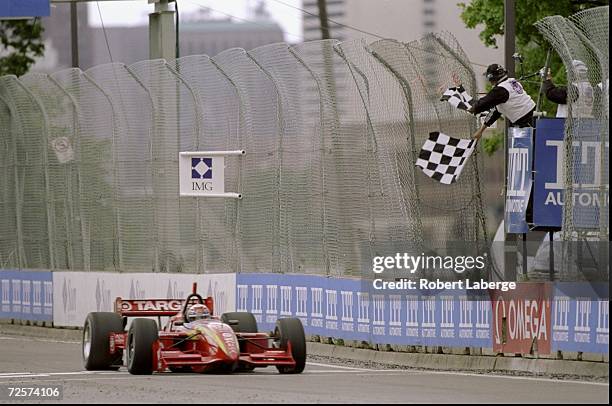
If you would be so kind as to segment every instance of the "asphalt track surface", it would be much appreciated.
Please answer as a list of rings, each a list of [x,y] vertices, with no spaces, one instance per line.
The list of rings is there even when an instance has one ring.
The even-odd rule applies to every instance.
[[[310,362],[302,375],[279,375],[275,368],[258,369],[251,373],[224,375],[163,373],[150,376],[132,376],[123,368],[117,372],[88,372],[83,370],[80,352],[80,343],[56,341],[24,337],[0,336],[0,387],[9,384],[18,386],[39,385],[63,385],[64,395],[62,403],[332,403],[609,403],[609,384],[521,377],[404,370],[380,370],[329,364],[322,362]],[[59,403],[57,400],[44,403]]]

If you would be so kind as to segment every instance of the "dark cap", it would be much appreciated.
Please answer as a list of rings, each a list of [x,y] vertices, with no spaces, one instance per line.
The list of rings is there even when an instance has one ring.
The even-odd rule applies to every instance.
[[[504,68],[504,67],[498,64],[492,64],[487,67],[487,69],[485,75],[489,81],[494,82],[496,82],[502,78],[507,74],[507,72]]]

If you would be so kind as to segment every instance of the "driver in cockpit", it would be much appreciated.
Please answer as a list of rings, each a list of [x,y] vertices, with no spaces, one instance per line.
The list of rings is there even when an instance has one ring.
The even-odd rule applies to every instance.
[[[207,306],[203,304],[194,304],[188,309],[185,322],[191,325],[201,320],[207,320],[211,318],[211,313]],[[190,326],[185,326],[188,327]]]

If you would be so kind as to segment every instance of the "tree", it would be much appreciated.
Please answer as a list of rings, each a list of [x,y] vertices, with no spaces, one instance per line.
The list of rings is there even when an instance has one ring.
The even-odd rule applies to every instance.
[[[41,57],[44,53],[44,46],[42,35],[44,30],[39,18],[32,20],[0,20],[0,76],[10,74],[21,76],[26,74],[35,61],[34,57]]]
[[[516,5],[516,49],[523,57],[523,63],[517,66],[516,73],[518,77],[537,71],[545,65],[547,50],[552,48],[533,24],[544,17],[555,15],[569,16],[587,8],[608,4],[608,1],[588,0],[517,0]],[[467,28],[474,29],[483,24],[483,29],[478,36],[487,47],[497,48],[497,36],[504,35],[504,0],[472,0],[470,4],[462,3],[457,4],[462,10],[461,17]],[[550,66],[553,77],[553,81],[557,84],[565,84],[567,80],[564,66],[559,56],[553,51]],[[484,151],[490,155],[503,145],[503,134],[498,132],[482,141]],[[537,77],[521,81],[528,93],[536,100],[540,89],[541,80]],[[555,104],[542,97],[540,110],[545,111],[552,116],[556,110]],[[490,61],[493,63],[502,61]]]
[[[546,16],[559,15],[567,17],[584,9],[608,4],[608,1],[586,0],[517,0],[516,5],[516,44],[517,50],[523,57],[522,66],[517,66],[517,76],[538,71],[545,63],[547,50],[551,47],[533,24]],[[485,46],[497,48],[497,36],[504,34],[504,0],[474,0],[470,4],[462,3],[457,4],[462,10],[461,17],[467,27],[473,29],[482,24],[485,25],[479,35]],[[566,83],[566,73],[561,60],[557,54],[553,52],[551,60],[551,69],[555,83],[561,84]],[[537,97],[541,83],[536,77],[523,83],[528,93],[533,97]],[[543,110],[550,113],[555,111],[555,105],[543,99]],[[490,61],[493,63],[502,61]]]

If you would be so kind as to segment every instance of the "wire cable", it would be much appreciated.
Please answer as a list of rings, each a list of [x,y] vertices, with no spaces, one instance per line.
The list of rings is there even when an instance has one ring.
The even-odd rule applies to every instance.
[[[385,39],[386,37],[380,35],[372,32],[368,31],[346,24],[341,23],[331,19],[327,18],[328,21],[334,24],[362,33],[375,37],[379,39]],[[301,8],[287,3],[281,0],[271,0],[275,2],[300,11],[305,14],[316,17],[319,17],[319,14],[310,12]],[[486,68],[488,65],[477,63],[478,62],[468,61],[473,65]],[[427,52],[432,52],[436,54],[435,52],[417,47],[411,46],[417,49]]]
[[[327,17],[327,21],[340,26],[359,32],[382,39],[386,38],[377,34],[345,24],[341,23]],[[300,11],[305,14],[319,18],[319,14],[310,12],[301,8],[284,2],[280,0],[271,0],[273,1],[286,6]]]
[[[267,27],[266,25],[258,23],[258,22],[235,16],[219,10],[200,4],[196,3],[191,0],[186,0],[190,3],[201,8],[202,9],[212,11],[237,20],[244,22],[246,22],[265,27]],[[302,41],[303,39],[301,35],[297,35],[286,31],[281,28],[283,33],[296,38]]]
[[[99,3],[99,1],[96,1],[98,12],[101,23],[106,44],[110,59],[111,63],[113,63],[113,59],[109,43],[108,38],[103,19]]]

